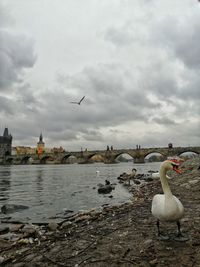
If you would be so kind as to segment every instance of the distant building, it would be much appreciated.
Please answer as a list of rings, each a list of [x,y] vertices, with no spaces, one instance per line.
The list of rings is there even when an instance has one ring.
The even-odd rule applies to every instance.
[[[41,154],[45,152],[45,143],[43,141],[43,137],[41,132],[39,139],[39,143],[38,141],[36,151],[37,154]]]
[[[173,148],[173,144],[171,143],[169,143],[168,146],[168,148],[171,148],[169,149]]]
[[[7,156],[11,155],[12,145],[12,137],[10,133],[9,135],[8,128],[5,128],[4,131],[3,136],[0,136],[0,156],[1,158]]]
[[[34,154],[36,153],[36,149],[31,147],[21,146],[15,146],[17,147],[12,147],[12,155],[17,155],[24,154],[22,155],[27,154]]]
[[[54,153],[54,154],[58,153],[62,153],[66,151],[63,149],[64,148],[60,146],[59,148],[56,147],[52,148],[50,152]]]

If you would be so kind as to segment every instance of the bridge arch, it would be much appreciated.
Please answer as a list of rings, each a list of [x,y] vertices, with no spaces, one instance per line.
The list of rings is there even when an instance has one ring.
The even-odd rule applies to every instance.
[[[132,161],[133,163],[134,159],[134,156],[133,158],[132,154],[131,154],[123,151],[115,155],[114,160],[117,162],[125,162]]]
[[[60,163],[63,164],[70,164],[77,163],[78,159],[77,161],[77,157],[72,154],[66,154],[68,155],[64,155],[60,160]]]
[[[54,158],[51,156],[47,155],[41,158],[40,159],[40,164],[46,164],[48,160],[49,161],[54,161]]]
[[[166,156],[159,152],[150,152],[145,155],[144,156],[144,161],[146,162],[150,162],[163,161],[167,158]]]
[[[184,151],[186,152],[179,153],[178,156],[180,157],[189,158],[199,155],[197,152],[191,151]]]
[[[31,156],[27,155],[28,156],[23,157],[21,160],[20,164],[27,164],[30,160]]]
[[[12,164],[14,159],[12,158],[14,157],[7,157],[5,161],[6,164]]]
[[[5,152],[5,157],[10,156],[10,152],[8,151]]]
[[[91,162],[104,162],[104,157],[99,153],[92,153],[94,154],[90,154],[87,158],[88,161]]]

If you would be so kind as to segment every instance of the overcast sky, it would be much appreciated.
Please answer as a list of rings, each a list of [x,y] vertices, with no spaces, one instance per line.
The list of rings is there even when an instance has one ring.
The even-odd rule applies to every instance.
[[[135,148],[138,143],[143,147],[167,146],[170,141],[176,146],[199,145],[200,137],[200,3],[196,0],[62,0],[1,0],[0,9],[0,136],[6,125],[13,137],[13,146],[20,145],[35,146],[42,131],[46,147],[61,146],[70,151],[88,148],[90,150],[105,149],[107,145],[111,145],[115,148]],[[70,101],[79,101],[85,94],[85,98],[81,105],[71,104]]]

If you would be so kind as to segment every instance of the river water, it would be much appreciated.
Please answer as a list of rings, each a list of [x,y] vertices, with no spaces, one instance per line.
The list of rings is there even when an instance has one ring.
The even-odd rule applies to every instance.
[[[45,165],[22,165],[0,166],[0,207],[6,204],[26,205],[30,208],[9,214],[4,214],[0,213],[0,219],[10,216],[10,220],[18,220],[24,222],[42,222],[49,221],[49,218],[62,214],[68,210],[75,212],[99,207],[105,204],[111,205],[125,202],[129,200],[130,194],[127,188],[118,182],[117,177],[124,172],[131,172],[131,168],[136,168],[138,173],[147,173],[149,170],[158,171],[160,163],[156,163],[134,164],[130,162],[129,163],[107,164],[100,163],[88,164]],[[112,183],[116,183],[115,189],[109,194],[97,194],[98,183],[104,184],[105,178]],[[114,197],[109,198],[110,194]]]

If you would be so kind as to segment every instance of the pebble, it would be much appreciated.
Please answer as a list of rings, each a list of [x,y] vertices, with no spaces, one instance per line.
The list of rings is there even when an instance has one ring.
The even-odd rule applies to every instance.
[[[29,244],[29,239],[25,238],[27,239],[21,239],[17,242],[20,244]]]
[[[191,190],[191,187],[188,183],[188,186],[187,184],[185,188],[189,190],[190,188]]]
[[[25,225],[22,229],[21,231],[26,234],[30,234],[30,235],[35,233],[36,231],[36,227],[35,229],[34,225]]]
[[[54,222],[50,222],[48,225],[48,229],[51,231],[53,231],[57,230],[58,226],[58,224]]]
[[[72,227],[72,222],[71,221],[67,221],[62,224],[62,228],[68,228]]]
[[[119,245],[115,244],[117,245],[114,245],[110,248],[110,252],[114,254],[117,254],[122,252],[123,251],[123,247]]]
[[[9,228],[10,232],[17,232],[25,225],[21,224],[13,224],[9,226]]]
[[[196,184],[200,181],[196,179],[192,180],[191,179],[188,183],[191,185],[192,185]]]
[[[88,220],[92,217],[89,215],[82,215],[78,216],[76,219],[75,217],[75,222],[78,222],[84,220]]]
[[[1,256],[0,257],[0,264],[4,262],[5,258]]]
[[[2,239],[12,241],[16,241],[20,239],[20,236],[10,232],[7,233],[0,236]]]
[[[152,239],[148,239],[144,241],[144,245],[147,246],[151,246],[153,244],[153,240]]]
[[[9,232],[9,227],[8,226],[4,226],[0,225],[0,235],[5,234]]]
[[[32,261],[35,257],[37,255],[33,254],[30,254],[26,256],[26,261]]]
[[[17,263],[13,264],[13,267],[21,267],[25,266],[24,263]]]
[[[184,183],[179,186],[182,187],[183,187],[187,189],[191,189],[191,187],[189,183]]]
[[[158,260],[156,259],[152,260],[149,262],[150,267],[151,266],[156,266],[158,262]]]

